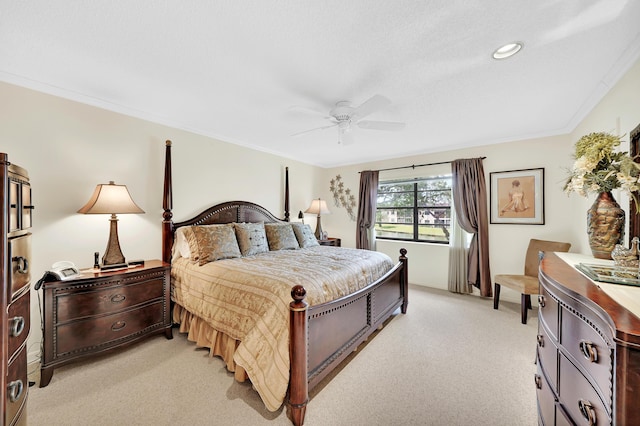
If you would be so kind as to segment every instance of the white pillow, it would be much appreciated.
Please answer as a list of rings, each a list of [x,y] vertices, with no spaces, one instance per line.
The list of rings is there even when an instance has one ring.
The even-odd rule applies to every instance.
[[[177,251],[181,257],[189,259],[191,258],[191,253],[188,242],[184,233],[185,227],[181,227],[176,230],[175,237]]]

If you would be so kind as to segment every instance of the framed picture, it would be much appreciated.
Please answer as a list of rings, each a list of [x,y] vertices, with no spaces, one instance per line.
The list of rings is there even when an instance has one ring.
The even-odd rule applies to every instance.
[[[490,172],[490,224],[531,224],[540,225],[544,224],[544,168],[496,172]]]

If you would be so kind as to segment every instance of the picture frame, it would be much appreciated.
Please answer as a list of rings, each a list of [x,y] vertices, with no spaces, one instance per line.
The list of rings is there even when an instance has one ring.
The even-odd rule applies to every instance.
[[[544,168],[529,169],[495,172],[490,172],[490,224],[519,224],[544,225]]]

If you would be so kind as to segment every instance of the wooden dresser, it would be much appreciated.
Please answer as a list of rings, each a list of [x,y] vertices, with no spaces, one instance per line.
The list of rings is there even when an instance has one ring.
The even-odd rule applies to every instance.
[[[540,263],[539,330],[537,338],[537,373],[535,379],[540,425],[640,425],[640,319],[623,306],[618,303],[603,290],[554,253],[546,253]]]
[[[40,387],[44,387],[49,384],[55,368],[88,357],[94,356],[127,345],[154,334],[164,333],[168,340],[172,338],[170,307],[170,265],[159,260],[149,260],[142,266],[112,272],[86,271],[71,279],[60,281],[48,280],[43,283],[43,306],[44,340]]]
[[[2,314],[2,410],[0,424],[11,425],[26,425],[26,406],[28,390],[27,369],[27,347],[26,342],[30,329],[30,292],[31,276],[29,267],[31,262],[31,235],[30,231],[32,219],[31,189],[27,171],[15,165],[10,164],[6,154],[0,152],[0,166],[2,177],[0,185],[0,195],[2,199],[2,221],[0,234],[2,238],[0,250],[2,254],[2,294],[1,298]]]

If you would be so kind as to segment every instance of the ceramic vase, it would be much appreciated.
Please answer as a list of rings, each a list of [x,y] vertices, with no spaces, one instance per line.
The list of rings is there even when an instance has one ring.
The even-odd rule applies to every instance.
[[[587,219],[589,242],[592,253],[595,258],[604,259],[611,259],[611,254],[617,244],[622,244],[624,237],[625,211],[618,205],[611,192],[601,192],[598,196],[590,208],[587,213]]]

